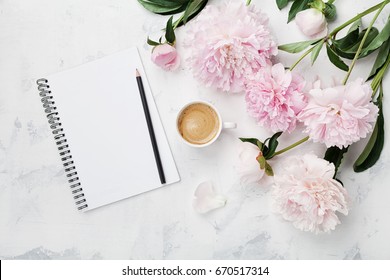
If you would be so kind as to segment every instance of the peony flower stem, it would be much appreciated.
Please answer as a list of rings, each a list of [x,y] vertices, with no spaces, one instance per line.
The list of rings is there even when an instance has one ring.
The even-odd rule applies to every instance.
[[[178,26],[183,19],[184,17],[184,12],[177,21],[176,19],[176,21],[173,27],[174,30],[177,29]]]
[[[275,153],[273,156],[279,155],[290,150],[307,141],[308,139],[309,141],[309,136],[306,136],[306,137],[300,140],[285,148],[276,152]]]
[[[330,0],[326,2],[329,4],[332,4],[336,1],[334,0]]]
[[[375,76],[373,80],[372,81],[371,85],[373,92],[372,97],[374,97],[377,92],[382,81],[384,75],[387,70],[387,69],[390,65],[390,57],[389,55],[384,65],[378,72]]]
[[[372,27],[379,15],[382,11],[385,6],[390,2],[390,0],[382,2],[382,4],[367,28],[365,33],[360,44],[356,53],[352,61],[348,71],[345,78],[344,78],[343,82],[344,86],[347,82],[359,56],[362,50],[366,40]]]
[[[311,53],[311,52],[314,48],[316,46],[314,46],[312,47],[305,52],[290,68],[288,69],[291,71],[304,59],[307,55]]]
[[[373,6],[366,10],[360,13],[343,24],[333,30],[328,36],[329,38],[336,35],[337,33],[354,22],[363,17],[381,8],[383,6],[381,5],[386,5],[390,3],[390,0],[386,0],[382,2],[374,6]]]
[[[249,6],[251,2],[251,0],[247,0],[246,5]]]

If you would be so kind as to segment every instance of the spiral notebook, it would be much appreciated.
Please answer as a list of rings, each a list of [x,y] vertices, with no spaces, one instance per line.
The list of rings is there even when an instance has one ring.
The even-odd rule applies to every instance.
[[[148,83],[143,68],[137,49],[132,48],[71,69],[37,80],[39,94],[63,164],[70,189],[78,210],[86,211],[161,187],[158,170],[156,164],[147,124],[135,76],[135,70],[139,70],[144,80],[144,86],[156,138],[166,179],[166,185],[180,180],[178,172]]]

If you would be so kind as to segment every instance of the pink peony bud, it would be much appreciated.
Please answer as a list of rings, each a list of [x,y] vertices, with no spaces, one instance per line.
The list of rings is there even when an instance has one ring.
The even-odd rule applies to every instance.
[[[259,183],[264,176],[265,170],[260,168],[259,163],[256,158],[260,154],[260,149],[254,145],[250,143],[244,142],[239,142],[239,162],[237,168],[242,184],[248,185],[256,183]]]
[[[153,50],[151,58],[154,63],[165,70],[170,71],[176,70],[179,67],[180,63],[180,58],[178,54],[176,49],[172,46],[168,44],[164,44],[156,46]]]
[[[328,31],[326,18],[322,12],[314,8],[310,8],[302,11],[296,14],[295,21],[302,33],[303,33],[307,36],[314,38],[320,38],[326,36]]]

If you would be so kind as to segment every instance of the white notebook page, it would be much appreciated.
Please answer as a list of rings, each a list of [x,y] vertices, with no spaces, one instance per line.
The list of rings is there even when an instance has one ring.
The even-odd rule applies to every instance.
[[[139,69],[142,77],[146,95],[166,179],[167,185],[180,180],[164,131],[137,49],[132,48],[51,76],[47,77],[61,121],[81,185],[86,198],[89,210],[132,196],[161,187],[159,176],[135,75],[135,70]]]

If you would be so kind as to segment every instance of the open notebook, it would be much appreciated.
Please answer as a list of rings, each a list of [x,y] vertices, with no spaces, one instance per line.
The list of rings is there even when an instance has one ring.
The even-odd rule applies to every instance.
[[[140,71],[144,81],[144,86],[167,184],[173,183],[180,180],[164,131],[137,49],[132,48],[80,66],[66,71],[51,75],[37,81],[39,92],[55,139],[78,210],[86,211],[132,196],[161,187],[158,170],[156,163],[135,75],[136,69]]]

